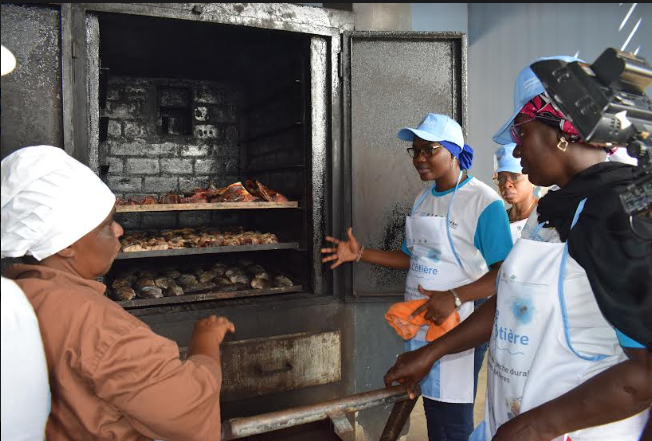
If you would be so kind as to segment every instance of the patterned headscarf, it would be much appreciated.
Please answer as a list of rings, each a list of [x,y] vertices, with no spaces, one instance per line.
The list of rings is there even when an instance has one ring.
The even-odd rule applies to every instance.
[[[571,142],[577,142],[581,140],[580,134],[570,121],[568,121],[563,113],[554,108],[549,97],[545,93],[541,93],[525,104],[519,113],[524,114],[532,118],[536,117],[536,116],[545,118],[553,124],[569,137]]]

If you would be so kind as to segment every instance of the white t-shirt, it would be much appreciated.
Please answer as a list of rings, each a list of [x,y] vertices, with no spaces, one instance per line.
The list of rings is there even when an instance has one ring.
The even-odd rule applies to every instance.
[[[424,193],[429,192],[412,216],[436,216],[445,218],[451,201],[453,202],[449,216],[449,223],[450,231],[457,254],[467,263],[477,268],[483,267],[488,268],[493,264],[504,260],[512,247],[512,242],[508,218],[501,198],[492,188],[470,176],[460,183],[453,201],[454,189],[441,192],[428,187],[421,191],[415,200],[415,204],[423,197]],[[402,248],[403,252],[410,255],[404,240]]]
[[[22,441],[43,440],[45,436],[45,428],[50,409],[50,397],[47,366],[37,318],[31,305],[19,287],[12,281],[3,277],[1,281],[1,392],[1,441]]]

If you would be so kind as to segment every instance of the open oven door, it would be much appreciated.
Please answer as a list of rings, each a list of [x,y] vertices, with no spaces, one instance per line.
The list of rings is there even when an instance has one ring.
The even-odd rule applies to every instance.
[[[350,193],[345,193],[342,223],[344,235],[348,226],[352,226],[354,235],[364,247],[385,250],[399,250],[405,235],[405,217],[409,213],[416,196],[425,184],[419,178],[405,149],[411,146],[397,138],[398,131],[405,126],[415,127],[428,112],[445,114],[460,122],[466,137],[467,127],[467,43],[466,34],[455,32],[348,32],[344,34],[341,68],[343,84],[343,175],[350,179]],[[348,301],[372,298],[402,297],[406,273],[365,264],[345,265],[344,288]]]

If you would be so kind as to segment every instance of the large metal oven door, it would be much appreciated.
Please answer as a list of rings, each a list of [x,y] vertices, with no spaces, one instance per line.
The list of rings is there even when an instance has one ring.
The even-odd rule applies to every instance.
[[[398,140],[397,131],[406,126],[415,127],[427,112],[446,114],[458,121],[466,132],[466,56],[467,46],[465,34],[456,32],[434,33],[408,32],[353,32],[344,34],[342,58],[344,142],[343,175],[350,178],[351,194],[345,197],[342,222],[344,231],[352,225],[354,234],[361,244],[369,248],[388,250],[399,250],[405,235],[405,217],[409,213],[416,196],[425,184],[420,180],[406,151],[409,143]],[[365,264],[345,265],[345,293],[356,298],[375,296],[403,296],[405,272]]]

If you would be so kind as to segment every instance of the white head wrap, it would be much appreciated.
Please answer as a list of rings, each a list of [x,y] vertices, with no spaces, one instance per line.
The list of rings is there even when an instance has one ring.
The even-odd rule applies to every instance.
[[[16,64],[16,60],[12,53],[8,49],[1,45],[0,51],[1,57],[1,75],[3,76],[11,72],[15,68]]]
[[[52,255],[71,245],[101,224],[111,212],[115,203],[115,196],[107,186],[87,167],[68,155],[60,148],[49,146],[35,146],[20,149],[3,159],[1,165],[1,257],[20,257],[29,254],[39,261]]]

